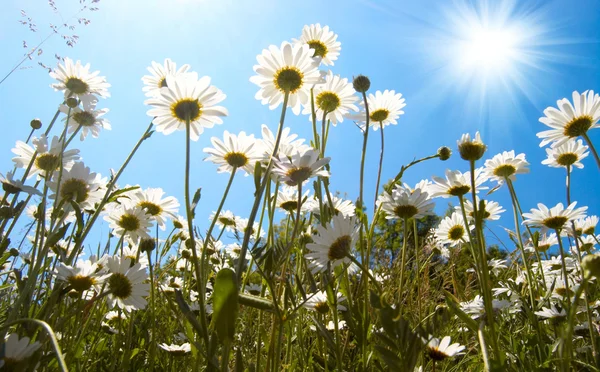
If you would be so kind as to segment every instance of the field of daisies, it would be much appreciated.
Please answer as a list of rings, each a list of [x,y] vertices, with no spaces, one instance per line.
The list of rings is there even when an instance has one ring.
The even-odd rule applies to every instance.
[[[270,46],[259,54],[250,81],[257,86],[256,100],[281,114],[279,123],[247,128],[255,134],[227,132],[227,96],[186,64],[152,62],[142,80],[150,125],[116,171],[92,170],[81,160],[78,149],[110,128],[103,100],[109,96],[109,81],[87,64],[66,58],[50,73],[51,86],[56,92],[57,111],[53,118],[31,120],[31,133],[12,147],[14,167],[1,173],[0,229],[0,371],[550,371],[599,371],[600,293],[596,277],[600,274],[600,255],[596,255],[598,217],[587,215],[586,200],[571,200],[571,173],[575,168],[600,166],[600,160],[587,132],[600,126],[600,95],[592,91],[578,92],[541,112],[539,137],[548,157],[542,163],[565,175],[564,201],[523,211],[520,204],[518,178],[530,169],[525,155],[509,151],[490,155],[478,132],[463,134],[455,148],[441,147],[436,153],[403,166],[392,180],[381,180],[385,127],[396,124],[406,104],[396,90],[372,91],[368,76],[340,77],[332,69],[342,47],[335,32],[318,24],[305,26],[299,39]],[[124,185],[118,181],[147,139],[178,133],[185,148],[185,173],[179,176],[184,201],[168,195],[157,185]],[[362,161],[356,166],[360,192],[354,201],[343,198],[344,191],[330,188],[331,165],[327,152],[328,137],[341,135],[331,128],[341,123],[363,134]],[[192,147],[201,136],[211,136],[212,147],[203,149],[205,160],[215,164],[217,172],[230,175],[220,200],[204,201],[190,181]],[[405,172],[459,155],[464,161],[463,167],[412,185],[402,182]],[[223,207],[238,178],[244,176],[252,178],[254,187],[246,191],[250,214],[239,216]],[[510,229],[504,244],[510,251],[492,251],[487,245],[488,224],[501,218]],[[313,137],[300,139],[286,123],[286,115],[304,116],[312,125]],[[379,164],[364,164],[368,140],[382,144]],[[214,211],[209,217],[195,214],[197,203],[212,203]],[[100,245],[97,232],[102,224],[110,228],[110,239]],[[497,193],[509,194],[512,205],[503,207],[493,200]],[[452,204],[444,216],[434,214],[435,203]],[[363,177],[366,165],[380,169],[376,179]],[[375,188],[377,195],[365,195],[365,184]],[[209,218],[209,229],[198,228]]]

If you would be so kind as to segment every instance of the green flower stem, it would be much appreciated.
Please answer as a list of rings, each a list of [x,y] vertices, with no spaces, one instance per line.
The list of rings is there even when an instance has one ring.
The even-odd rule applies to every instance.
[[[188,227],[188,232],[189,236],[188,240],[190,243],[188,247],[191,249],[193,258],[193,267],[195,271],[198,294],[198,298],[200,314],[201,335],[207,348],[209,347],[209,338],[206,315],[204,290],[203,285],[203,278],[201,270],[203,263],[199,261],[196,247],[195,236],[193,228],[193,213],[191,207],[189,188],[190,164],[190,157],[191,153],[190,146],[190,119],[186,118],[186,151],[184,183],[184,194]],[[205,248],[202,252],[206,252]]]
[[[321,149],[321,155],[322,159],[325,155],[326,139],[325,131],[326,127],[327,116],[328,112],[327,111],[323,111],[323,115],[321,125],[321,142],[322,140],[320,151]]]
[[[561,259],[562,267],[562,274],[563,274],[566,291],[566,297],[568,306],[571,307],[571,303],[569,294],[570,290],[569,286],[568,275],[566,267],[565,253],[564,250],[560,233],[560,229],[555,229],[556,234],[558,238],[558,241]]]
[[[574,324],[575,316],[577,312],[577,304],[585,287],[587,281],[586,276],[582,278],[583,283],[578,287],[574,295],[573,306],[570,307],[568,314],[567,327],[563,345],[564,351],[561,356],[565,367],[564,370],[570,370],[570,361],[572,354],[572,336],[574,328]],[[593,327],[592,322],[587,326]],[[594,339],[592,339],[592,343],[594,343]]]
[[[290,92],[286,92],[284,96],[277,136],[272,155],[262,180],[260,188],[255,195],[254,205],[253,206],[249,217],[248,226],[253,226],[263,194],[267,184],[270,182],[270,175],[273,165],[273,157],[277,156],[282,134],[286,111]],[[240,254],[240,257],[245,257],[250,239],[251,233],[251,229],[245,232]],[[243,272],[244,260],[239,260],[235,271],[239,273]]]
[[[505,178],[509,189],[512,201],[513,207],[515,228],[518,242],[518,246],[524,263],[525,264],[528,283],[530,297],[531,307],[535,309],[535,294],[533,293],[534,289],[539,293],[539,288],[537,288],[537,281],[534,281],[530,264],[525,251],[523,243],[522,238],[519,221],[519,215],[518,208],[516,200],[516,193],[512,184],[512,181],[507,177]]]
[[[407,242],[408,228],[408,219],[404,217],[403,222],[403,241],[401,257],[400,277],[399,289],[398,293],[401,301],[404,297],[403,294],[404,276],[404,272],[406,261]]]
[[[153,268],[151,253],[151,251],[147,251],[150,280],[151,291],[150,292],[150,305],[151,327],[151,331],[152,331],[149,344],[150,371],[154,371],[154,367],[156,348],[156,319],[155,296],[155,284]],[[156,249],[158,249],[158,230],[157,232],[157,244]],[[137,251],[140,251],[139,247]]]
[[[317,130],[317,122],[315,106],[314,97],[314,89],[311,88],[311,119],[313,131],[314,142],[314,146],[316,150],[320,150],[320,142]]]
[[[136,144],[118,171],[107,186],[107,190],[102,200],[99,204],[94,213],[89,219],[84,229],[80,238],[76,242],[75,246],[68,260],[67,264],[71,264],[76,256],[77,257],[85,239],[90,232],[95,222],[99,216],[112,193],[117,181],[143,142],[151,136],[153,124],[152,121],[146,130]]]
[[[363,269],[364,275],[360,278],[364,283],[364,293],[363,316],[362,323],[363,327],[362,332],[364,339],[368,334],[369,329],[368,314],[369,283],[368,276],[369,274],[368,267],[369,263],[366,260],[366,252],[364,238],[364,231],[365,227],[363,221],[361,220],[359,235],[359,241],[361,257],[361,262],[367,264],[367,269]],[[366,116],[365,121],[365,127],[363,135],[363,144],[361,156],[359,187],[359,205],[356,207],[362,212],[364,205],[364,178],[365,162],[369,131],[370,117],[367,97],[365,92],[362,93]],[[368,365],[368,356],[367,343],[363,341],[361,346],[362,360],[362,369],[366,370]]]
[[[377,201],[379,192],[379,188],[380,184],[382,169],[384,154],[384,128],[382,122],[380,122],[381,144],[380,156],[378,168],[377,178],[375,192],[374,201],[374,205],[373,210],[376,210]]]
[[[422,319],[421,306],[420,281],[419,279],[420,271],[419,256],[419,252],[420,248],[418,242],[418,236],[417,221],[413,218],[414,243],[415,249],[415,256],[417,284],[417,307],[419,323]]]
[[[587,133],[587,132],[583,134],[582,135],[589,147],[595,159],[599,169],[600,169],[600,158],[592,142]]]

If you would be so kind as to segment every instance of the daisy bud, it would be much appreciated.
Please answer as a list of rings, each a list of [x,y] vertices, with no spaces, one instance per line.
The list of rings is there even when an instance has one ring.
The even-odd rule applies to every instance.
[[[590,254],[585,256],[582,260],[581,265],[584,270],[585,276],[587,278],[596,277],[600,277],[600,255],[596,254]]]
[[[66,100],[66,103],[69,108],[73,108],[77,107],[79,103],[77,99],[73,97],[71,97]]]
[[[438,149],[437,153],[440,159],[440,160],[445,161],[449,159],[450,158],[452,153],[451,149],[445,146],[443,146]]]
[[[36,119],[31,120],[30,125],[32,129],[36,130],[41,128],[42,127],[42,123],[40,119],[36,118]]]
[[[363,75],[357,75],[353,80],[353,86],[356,91],[362,93],[367,92],[369,89],[371,84],[369,78]]]
[[[150,238],[142,238],[140,242],[139,247],[142,252],[149,252],[155,249],[156,245],[156,243],[154,239]]]
[[[477,133],[472,141],[468,133],[462,135],[461,139],[457,141],[458,149],[462,159],[469,161],[476,161],[482,158],[486,150],[486,145],[482,141],[479,132],[475,132]]]
[[[13,248],[12,247],[9,251],[10,255],[14,257],[20,256],[19,255],[19,251],[17,249]]]

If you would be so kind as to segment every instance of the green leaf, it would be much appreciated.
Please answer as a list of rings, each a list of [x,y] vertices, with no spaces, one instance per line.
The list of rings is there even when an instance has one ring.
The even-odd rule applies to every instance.
[[[198,188],[195,193],[193,197],[192,202],[190,208],[192,210],[190,210],[192,217],[192,219],[195,215],[195,209],[201,197],[201,188]]]
[[[141,188],[138,186],[131,186],[133,187],[129,187],[117,190],[112,193],[108,199],[107,203],[112,202],[116,202],[118,198],[124,196],[123,194],[124,194],[130,191],[135,190]]]
[[[470,330],[476,333],[478,330],[478,326],[476,321],[474,320],[461,309],[458,304],[458,300],[450,293],[444,290],[445,295],[445,299],[447,304],[455,315],[457,315],[466,325]]]
[[[215,330],[220,341],[224,343],[233,341],[235,330],[235,325],[238,313],[238,294],[237,279],[234,271],[228,268],[223,268],[217,274],[214,286],[213,299],[213,316],[211,324],[211,328]]]
[[[56,245],[65,235],[67,231],[71,224],[70,222],[61,227],[60,229],[49,236],[46,242],[46,246],[50,247]]]
[[[255,165],[254,172],[254,176],[255,190],[257,190],[257,192],[260,188],[262,176],[262,166],[261,162],[257,161]]]

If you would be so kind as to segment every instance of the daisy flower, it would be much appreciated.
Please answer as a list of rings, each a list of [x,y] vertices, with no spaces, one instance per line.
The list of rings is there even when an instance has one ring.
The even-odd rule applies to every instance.
[[[507,260],[501,259],[490,259],[492,260],[488,260],[488,267],[490,271],[491,272],[495,275],[498,276],[502,270],[508,269],[508,266],[506,266],[507,262]]]
[[[369,109],[370,126],[376,131],[382,126],[384,127],[392,124],[396,125],[399,117],[405,113],[401,108],[406,107],[405,100],[400,93],[397,93],[393,90],[385,90],[384,92],[378,91],[374,94],[368,94],[367,101]],[[362,112],[352,117],[358,121],[366,122],[366,111],[364,111],[364,101],[361,101]]]
[[[144,103],[153,107],[147,111],[148,115],[154,117],[153,121],[157,127],[157,131],[168,135],[177,130],[186,130],[186,120],[190,121],[190,137],[193,141],[197,141],[205,128],[211,128],[216,124],[223,124],[221,117],[229,115],[224,107],[216,105],[226,98],[225,94],[210,84],[211,78],[206,76],[199,79],[197,73],[193,72],[182,75],[166,75],[167,86],[160,89],[160,94],[147,99]]]
[[[575,234],[578,235],[586,234],[591,235],[595,234],[595,229],[599,221],[599,217],[595,216],[586,216],[588,217],[578,219],[574,221],[575,229]]]
[[[426,345],[427,352],[429,357],[435,361],[440,361],[457,356],[462,354],[465,347],[457,343],[450,344],[451,340],[451,336],[444,336],[441,340],[430,335],[428,339],[423,339],[423,341]]]
[[[310,147],[304,144],[304,139],[297,139],[298,135],[296,134],[290,134],[290,128],[286,127],[282,131],[281,137],[278,149],[278,154],[274,155],[291,157],[294,153],[305,153]],[[276,137],[264,123],[261,128],[262,132],[262,148],[264,152],[262,162],[268,163],[272,158],[275,146]]]
[[[204,161],[211,161],[220,167],[216,170],[219,174],[224,172],[231,173],[233,169],[246,171],[246,175],[253,174],[256,162],[260,160],[263,155],[263,150],[261,147],[261,142],[255,139],[253,135],[247,135],[243,131],[236,135],[224,130],[223,141],[216,137],[212,137],[211,142],[214,148],[204,148],[204,152],[210,155]]]
[[[235,224],[234,228],[236,232],[240,232],[244,235],[248,229],[248,227],[249,219],[245,218],[236,217]],[[263,229],[259,226],[258,222],[254,222],[252,227],[250,230],[251,238],[253,240],[256,235],[258,231],[258,237],[264,237],[265,233]]]
[[[542,309],[543,310],[534,312],[534,314],[545,319],[557,319],[566,318],[567,314],[564,308],[559,311],[552,303],[550,308],[544,307],[542,307]]]
[[[321,27],[321,25],[317,23],[318,24],[304,25],[300,39],[293,39],[293,42],[300,45],[307,44],[314,53],[312,56],[319,59],[324,65],[334,65],[333,61],[337,60],[341,49],[341,43],[337,39],[338,35],[331,31],[328,26]]]
[[[4,370],[9,371],[18,364],[23,361],[32,356],[42,345],[38,342],[30,343],[30,338],[26,337],[20,338],[16,333],[12,333],[5,337],[4,342],[0,344],[0,348],[3,352],[0,361],[0,367]]]
[[[150,285],[145,282],[147,278],[146,269],[138,263],[130,267],[130,260],[114,256],[107,259],[107,267],[110,275],[106,280],[109,293],[108,297],[111,307],[116,306],[128,312],[133,310],[145,308],[147,303],[144,297],[148,296]]]
[[[168,352],[172,355],[177,356],[181,356],[191,352],[191,347],[190,343],[185,343],[181,345],[171,344],[170,345],[163,343],[158,344],[158,346],[162,349]]]
[[[331,196],[334,212],[334,214],[341,214],[345,218],[351,217],[355,215],[356,208],[354,204],[351,200],[347,200],[336,196]],[[320,215],[319,202],[313,199],[309,206],[313,214]],[[325,199],[324,207],[329,209],[329,204],[327,199]]]
[[[108,120],[102,117],[110,110],[106,108],[96,110],[97,99],[92,96],[87,96],[82,99],[81,102],[82,107],[69,108],[67,105],[62,104],[59,110],[67,115],[62,121],[67,122],[68,119],[68,133],[70,134],[81,129],[80,138],[81,142],[85,139],[90,132],[93,138],[98,138],[101,129],[111,130],[111,126]]]
[[[335,127],[338,122],[342,122],[344,117],[348,115],[351,111],[358,112],[358,107],[354,104],[358,99],[356,92],[348,80],[337,75],[334,75],[330,70],[325,78],[325,84],[316,84],[313,91],[314,97],[315,112],[317,119],[323,118],[323,114],[327,112],[326,120],[330,120]],[[311,102],[304,106],[303,114],[312,114]],[[312,121],[311,116],[308,121]]]
[[[413,218],[418,219],[428,215],[434,214],[433,209],[436,205],[431,200],[428,193],[422,191],[419,187],[413,191],[403,186],[397,186],[393,189],[391,194],[386,192],[379,196],[377,204],[382,206],[383,211],[386,213],[386,218],[391,220],[396,219],[406,219]]]
[[[330,263],[332,269],[343,264],[349,265],[353,262],[348,256],[356,244],[358,237],[358,229],[354,218],[344,218],[344,215],[339,214],[332,217],[331,222],[325,226],[320,225],[316,227],[317,234],[312,236],[314,243],[310,243],[306,244],[306,248],[311,252],[304,256],[311,261],[312,271],[316,273],[327,269]]]
[[[110,209],[104,219],[105,221],[109,222],[109,226],[113,231],[113,235],[120,237],[126,235],[130,239],[135,241],[139,238],[148,238],[151,224],[150,220],[151,216],[147,213],[146,209],[139,206],[129,207],[123,205],[119,205]]]
[[[0,182],[2,185],[2,190],[9,194],[15,194],[20,192],[24,192],[30,195],[35,195],[40,196],[43,194],[34,187],[25,185],[21,180],[15,180],[12,172],[7,172],[6,177],[0,173]]]
[[[149,263],[147,254],[142,254],[142,252],[138,255],[139,248],[131,245],[125,245],[122,252],[121,259],[129,259],[131,267],[134,264],[139,263],[142,268],[148,267]]]
[[[329,177],[329,172],[323,167],[330,162],[330,157],[319,159],[320,152],[310,147],[305,153],[296,153],[290,157],[283,157],[275,158],[273,173],[283,182],[290,186],[296,186],[300,183],[303,183],[310,178],[319,176],[324,177]]]
[[[88,210],[93,209],[96,203],[100,202],[105,193],[107,180],[99,174],[90,171],[90,168],[85,166],[83,162],[77,162],[68,170],[63,170],[60,180],[60,189],[58,186],[58,174],[55,173],[48,187],[54,192],[59,192],[61,196],[53,195],[50,198],[64,200],[66,203],[66,208],[69,209],[71,201],[76,202],[82,210]]]
[[[297,115],[301,112],[301,105],[309,104],[310,98],[310,88],[320,80],[320,74],[318,68],[318,61],[312,58],[315,53],[308,44],[291,44],[287,42],[283,42],[280,47],[273,45],[262,51],[262,54],[257,56],[258,65],[253,66],[257,75],[251,77],[250,81],[260,87],[255,96],[263,104],[268,104],[271,111],[283,102],[285,94],[289,93],[287,105]]]
[[[498,220],[500,219],[500,214],[506,211],[498,202],[492,201],[484,200],[484,206],[483,219],[491,221]],[[468,219],[474,219],[474,211],[473,204],[470,200],[466,199],[464,202],[465,211]],[[455,210],[460,213],[462,211],[460,206],[455,206]],[[479,205],[480,201],[479,197],[476,198],[478,205],[477,203],[478,213],[479,211]]]
[[[587,136],[587,130],[600,127],[598,123],[600,119],[600,95],[594,93],[592,89],[579,94],[576,90],[572,93],[573,104],[566,98],[557,101],[558,108],[549,107],[543,111],[545,116],[539,119],[539,121],[552,129],[537,133],[537,137],[542,139],[540,148],[550,143],[552,147],[556,147],[566,142],[571,138],[575,138],[579,136]]]
[[[167,87],[167,76],[175,76],[187,73],[191,65],[185,64],[178,69],[176,63],[167,57],[162,65],[154,61],[151,62],[151,66],[146,69],[150,72],[150,75],[143,76],[141,80],[144,84],[143,91],[146,92],[146,96],[151,97],[159,96],[161,88]]]
[[[222,229],[224,228],[230,232],[234,232],[236,224],[236,220],[240,217],[236,217],[232,211],[226,210],[225,211],[221,210],[221,211],[215,225]],[[212,212],[209,218],[210,222],[214,220],[216,212]]]
[[[537,248],[538,252],[545,252],[549,250],[552,246],[558,245],[558,239],[556,233],[551,233],[547,234],[540,234]],[[525,249],[529,251],[534,251],[535,249],[533,242],[529,241]]]
[[[596,238],[592,235],[584,235],[586,236],[582,236],[578,237],[579,243],[579,251],[583,253],[589,253],[594,250],[595,250],[595,246],[597,243]],[[577,253],[577,246],[572,244],[571,249],[576,255]]]
[[[307,298],[303,305],[307,309],[318,312],[322,314],[328,313],[330,308],[327,293],[324,291],[320,291],[313,294],[307,294]],[[345,297],[343,297],[341,293],[337,292],[336,294],[337,298],[337,309],[341,311],[346,311],[346,307],[339,305],[339,303],[345,301]]]
[[[487,148],[487,146],[482,142],[481,137],[479,132],[477,131],[474,138],[472,140],[469,133],[462,135],[460,140],[457,140],[457,146],[462,159],[469,161],[475,161],[480,159],[484,154]]]
[[[51,173],[60,169],[60,155],[63,149],[64,141],[59,141],[58,136],[54,136],[49,146],[47,136],[44,134],[37,138],[32,139],[33,147],[21,141],[16,141],[16,147],[11,150],[17,156],[12,159],[16,166],[22,168],[27,169],[32,160],[33,163],[28,175],[28,179],[37,173],[44,178],[47,172]],[[69,170],[74,162],[79,159],[79,150],[74,149],[64,151],[62,158],[62,165],[64,169]]]
[[[180,204],[176,198],[172,196],[163,197],[165,193],[162,188],[148,188],[144,190],[138,189],[134,190],[129,193],[129,199],[124,199],[122,204],[129,206],[130,208],[139,207],[144,209],[151,219],[156,221],[159,227],[164,231],[166,228],[166,221],[170,218],[176,218]]]
[[[496,180],[499,184],[503,184],[506,178],[510,179],[512,181],[516,180],[516,174],[521,174],[530,173],[528,168],[529,164],[525,159],[525,154],[515,155],[514,149],[510,151],[505,151],[496,155],[492,158],[485,161],[484,170],[487,175],[490,179]]]
[[[229,244],[223,248],[225,254],[229,256],[231,259],[235,260],[239,259],[241,252],[241,245],[238,243],[231,243],[233,244]],[[248,260],[253,259],[251,254],[247,249],[245,259]]]
[[[99,272],[98,264],[93,263],[89,260],[78,260],[74,267],[59,262],[54,274],[57,280],[65,281],[74,290],[80,293],[94,288],[99,291],[101,285],[106,277],[106,276]]]
[[[538,203],[538,209],[532,208],[530,213],[523,213],[524,220],[523,223],[533,227],[539,227],[544,230],[549,229],[559,230],[563,228],[566,223],[584,217],[588,207],[575,208],[577,203],[573,202],[565,209],[562,203],[558,203],[555,207],[548,209],[543,203]]]
[[[296,187],[283,186],[276,194],[276,206],[281,209],[286,213],[291,214],[295,214],[298,208],[298,188]],[[301,203],[301,212],[311,210],[312,203],[308,200],[309,190],[305,190],[307,191],[302,195]]]
[[[469,242],[469,233],[466,229],[466,225],[461,214],[455,212],[449,217],[445,217],[440,223],[435,233],[437,240],[442,244],[448,244],[451,246],[455,246],[465,241]],[[469,229],[473,229],[475,227],[469,224]]]
[[[50,77],[58,81],[50,86],[57,91],[64,91],[65,99],[71,96],[83,97],[90,94],[104,98],[111,97],[107,89],[111,86],[106,81],[105,77],[98,76],[99,71],[91,73],[89,63],[83,66],[79,60],[75,62],[68,57],[64,59],[64,65],[60,64],[54,70],[50,72]]]
[[[468,171],[464,173],[457,171],[446,170],[446,179],[435,176],[433,178],[433,183],[426,188],[431,197],[436,197],[449,198],[455,196],[463,196],[471,191],[471,173]],[[476,193],[487,188],[487,187],[480,186],[488,180],[483,168],[477,168],[475,171],[475,183]]]
[[[573,166],[581,169],[585,166],[580,161],[589,155],[588,146],[583,145],[583,141],[580,139],[576,140],[570,140],[558,146],[549,148],[546,149],[547,159],[543,160],[542,163],[549,166],[558,168],[562,167],[564,168]]]

